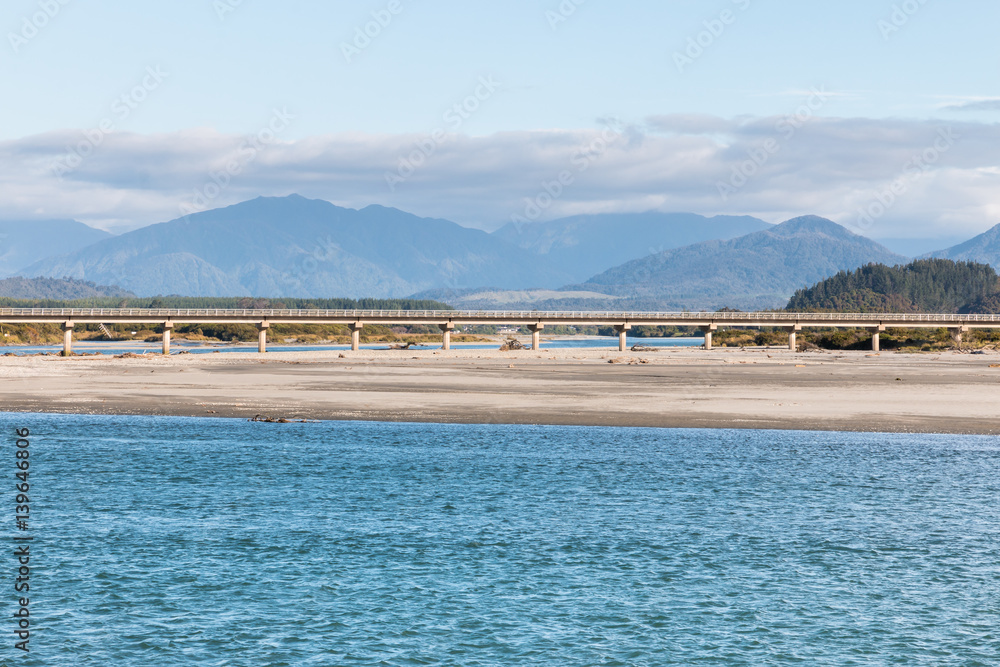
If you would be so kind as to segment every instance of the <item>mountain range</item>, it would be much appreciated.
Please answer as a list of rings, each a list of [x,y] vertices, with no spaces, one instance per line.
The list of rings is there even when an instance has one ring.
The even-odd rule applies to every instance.
[[[995,268],[1000,268],[1000,225],[996,225],[987,231],[965,242],[947,249],[930,253],[927,257],[932,258],[949,259],[957,261],[968,261],[989,264]]]
[[[395,209],[373,206],[357,211],[294,195],[282,198],[262,198],[131,231],[64,255],[43,260],[23,269],[26,276],[70,276],[123,287],[141,296],[168,294],[209,296],[312,297],[344,296],[397,297],[433,287],[502,284],[513,288],[564,283],[568,277],[530,254],[479,230],[466,228],[445,220],[421,218]]]
[[[810,215],[774,225],[749,216],[702,216],[680,213],[609,214],[580,216],[547,222],[506,225],[491,234],[441,219],[423,218],[378,205],[355,210],[295,195],[286,197],[265,197],[112,236],[71,221],[0,223],[0,230],[16,231],[17,243],[0,246],[7,275],[66,277],[119,287],[143,297],[155,295],[289,297],[398,297],[435,298],[459,307],[556,309],[609,308],[659,309],[760,308],[782,306],[795,291],[839,272],[872,263],[903,264],[908,259],[831,221]],[[932,255],[1000,264],[1000,226],[965,243]]]
[[[12,276],[22,269],[47,257],[70,253],[112,236],[107,232],[93,228],[72,220],[36,220],[30,221],[9,220],[0,222],[0,278]]]
[[[645,213],[586,215],[575,216],[545,223],[525,224],[509,223],[492,234],[497,237],[540,256],[553,267],[565,273],[573,282],[582,282],[595,274],[633,259],[709,240],[727,240],[772,227],[768,222],[748,216],[716,216],[711,218],[689,213],[664,213],[654,211]]]
[[[707,241],[633,260],[595,276],[578,287],[612,295],[661,301],[667,309],[734,307],[744,309],[782,307],[797,289],[847,269],[853,269],[871,263],[893,265],[907,262],[907,258],[897,255],[870,239],[854,234],[836,223],[816,216],[804,216],[735,239]]]
[[[286,197],[258,199],[143,228],[34,262],[19,271],[27,276],[63,276],[119,286],[142,296],[162,294],[277,297],[290,295],[311,297],[342,296],[398,297],[435,289],[463,290],[492,285],[502,289],[555,288],[585,279],[620,262],[693,240],[728,238],[771,226],[750,216],[706,218],[692,214],[649,214],[588,216],[515,228],[511,225],[491,234],[438,219],[422,218],[394,209],[374,205],[357,211],[294,195]]]

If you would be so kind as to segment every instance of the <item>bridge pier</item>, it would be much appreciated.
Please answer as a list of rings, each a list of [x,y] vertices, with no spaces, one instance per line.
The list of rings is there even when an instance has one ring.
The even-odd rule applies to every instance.
[[[162,351],[163,355],[170,356],[171,333],[174,326],[173,322],[165,322],[163,325]]]
[[[540,333],[544,328],[544,324],[540,323],[536,323],[538,324],[533,324],[528,327],[531,332],[532,336],[532,349],[537,351],[540,347]]]
[[[963,340],[963,334],[969,331],[969,326],[964,326],[954,327],[949,330],[952,337],[957,347],[961,348]]]
[[[358,351],[360,348],[360,335],[364,325],[362,322],[356,322],[349,325],[351,333],[352,339],[351,347],[352,351]]]
[[[797,352],[797,333],[802,330],[800,325],[795,325],[788,328],[788,340],[789,350],[793,352]]]
[[[872,335],[872,351],[877,353],[880,352],[880,334],[885,331],[885,325],[880,325],[871,329]]]
[[[267,341],[267,332],[270,327],[270,322],[263,321],[257,324],[258,332],[258,352],[262,354],[266,353]]]
[[[442,350],[450,350],[451,334],[455,327],[454,323],[447,323],[438,325],[442,332]]]
[[[618,334],[619,340],[619,351],[624,352],[627,347],[627,332],[631,330],[632,326],[626,323],[626,324],[615,326],[615,329]]]
[[[704,349],[708,350],[712,350],[713,344],[713,332],[717,330],[717,324],[710,324],[712,325],[701,326],[700,329],[703,333],[705,338]]]
[[[62,356],[71,356],[72,354],[73,333],[75,326],[74,322],[70,321],[67,321],[62,324],[62,328],[64,333],[64,346]]]

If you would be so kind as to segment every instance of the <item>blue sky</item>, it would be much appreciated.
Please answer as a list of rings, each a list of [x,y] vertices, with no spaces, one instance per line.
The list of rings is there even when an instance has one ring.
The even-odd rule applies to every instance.
[[[303,193],[354,207],[377,202],[489,229],[516,216],[567,167],[574,179],[537,219],[587,211],[664,209],[714,213],[749,213],[775,221],[786,215],[818,213],[855,226],[874,201],[905,174],[909,159],[926,151],[943,127],[960,136],[907,183],[864,232],[876,237],[968,235],[1000,222],[996,159],[981,149],[997,132],[1000,4],[969,0],[848,0],[832,3],[753,0],[509,1],[397,0],[350,2],[195,0],[84,3],[79,0],[8,0],[0,12],[0,66],[5,102],[0,108],[0,149],[9,168],[0,172],[0,196],[10,217],[75,217],[115,231],[175,217],[183,205],[225,205],[259,194]],[[197,202],[209,175],[231,162],[246,139],[272,124],[277,112],[281,130],[264,136],[253,159],[231,171],[220,194]],[[726,195],[734,168],[771,136],[782,143],[743,185]],[[605,133],[613,117],[615,139],[585,172],[577,172],[573,157]],[[71,171],[51,166],[75,151],[81,159]],[[419,164],[403,164],[421,142],[428,147]],[[774,128],[795,117],[793,136]],[[386,174],[408,175],[393,188]],[[366,26],[374,36],[355,41]],[[439,129],[448,135],[426,142]]]

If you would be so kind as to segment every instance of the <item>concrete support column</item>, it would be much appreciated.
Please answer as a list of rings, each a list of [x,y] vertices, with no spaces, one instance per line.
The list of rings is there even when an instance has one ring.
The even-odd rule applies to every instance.
[[[717,330],[717,325],[713,324],[709,325],[700,327],[700,329],[703,333],[705,338],[704,348],[707,350],[711,350],[713,345],[713,332]]]
[[[540,347],[540,333],[544,328],[544,324],[540,323],[536,323],[538,324],[529,325],[529,329],[532,334],[532,349],[537,351]]]
[[[451,334],[454,329],[454,323],[447,323],[438,325],[442,332],[443,337],[442,340],[442,350],[450,350]]]
[[[963,340],[963,334],[969,331],[969,326],[960,326],[958,327],[952,328],[949,330],[954,341],[957,347],[961,348]]]
[[[630,324],[616,325],[615,329],[618,334],[619,340],[619,351],[625,352],[627,345],[627,333],[632,328]]]
[[[871,330],[872,334],[872,351],[877,353],[880,352],[880,334],[885,331],[885,327],[881,325],[877,327],[875,327]]]
[[[351,345],[353,351],[358,351],[360,348],[360,334],[364,326],[362,322],[356,322],[349,325],[352,337],[352,341]]]
[[[789,350],[793,352],[797,351],[797,333],[802,330],[800,325],[796,325],[788,328],[789,338]]]
[[[64,356],[72,356],[73,331],[76,325],[71,321],[67,321],[62,324],[62,328],[64,333],[64,348],[62,354]]]
[[[260,354],[266,353],[267,341],[267,332],[270,327],[270,323],[265,321],[260,323],[257,325],[258,331],[258,350]]]
[[[164,355],[170,355],[171,334],[174,326],[172,322],[165,322],[163,326],[163,344],[162,351]]]

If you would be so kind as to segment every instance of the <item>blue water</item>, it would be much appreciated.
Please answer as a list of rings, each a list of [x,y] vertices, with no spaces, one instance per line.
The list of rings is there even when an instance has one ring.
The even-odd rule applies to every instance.
[[[163,351],[161,343],[151,343],[144,346],[119,346],[112,343],[75,343],[72,350],[77,353],[115,355],[129,352],[140,354],[159,354]],[[201,343],[173,342],[172,347],[173,355],[185,350],[193,354],[227,352],[257,353],[257,344],[212,345],[206,346]],[[576,340],[568,339],[542,340],[541,349],[569,349],[618,348],[617,337],[602,339],[591,338]],[[645,338],[639,339],[627,338],[627,346],[640,345],[654,347],[694,347],[704,344],[704,338]],[[351,349],[349,345],[280,345],[268,344],[267,350],[273,352],[342,351]],[[62,345],[42,345],[38,346],[0,346],[0,355],[10,353],[18,356],[41,353],[58,355],[62,350]],[[468,344],[454,343],[452,349],[477,350],[495,350],[500,346],[496,343],[482,344]],[[364,350],[387,350],[387,343],[361,345]],[[413,348],[419,350],[441,350],[441,344],[429,344]]]
[[[35,665],[889,665],[1000,665],[1000,439],[979,437],[366,423],[263,424],[224,420],[20,415],[0,415],[9,486],[13,484],[14,427],[31,427],[32,573],[32,651],[29,659],[12,657],[13,586],[3,581],[2,664]],[[0,577],[14,579],[9,546],[0,557]]]

